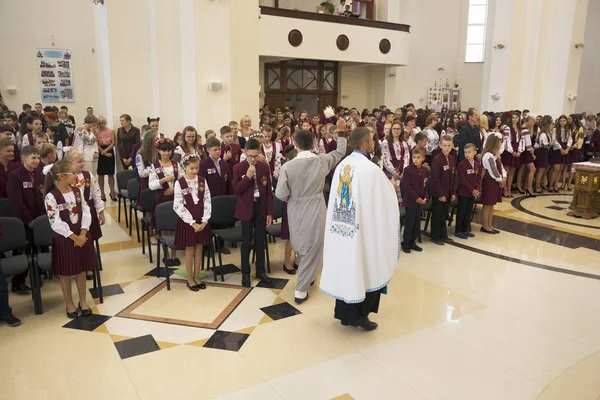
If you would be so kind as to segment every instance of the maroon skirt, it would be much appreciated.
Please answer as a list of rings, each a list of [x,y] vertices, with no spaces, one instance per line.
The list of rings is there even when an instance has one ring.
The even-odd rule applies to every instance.
[[[535,152],[536,158],[534,162],[536,168],[547,168],[549,164],[549,150],[546,148],[540,148],[535,150]]]
[[[534,162],[533,157],[533,156],[530,151],[523,151],[525,152],[521,153],[519,160],[520,165],[524,165],[529,164]]]
[[[178,247],[192,247],[198,244],[202,244],[202,245],[211,243],[212,235],[210,225],[208,225],[200,232],[195,232],[193,228],[188,224],[179,219],[177,225],[177,229],[175,235],[175,239],[174,244]]]
[[[137,197],[136,206],[140,206],[141,204],[141,191],[148,188],[149,186],[149,178],[141,178],[140,181],[139,189],[138,190]]]
[[[502,194],[500,186],[498,182],[497,182],[486,172],[482,180],[481,199],[480,201],[482,205],[494,205],[502,201]]]
[[[282,202],[282,220],[281,235],[281,239],[284,240],[289,240],[290,238],[288,221],[287,212],[287,202]]]
[[[549,164],[552,165],[559,165],[564,163],[562,153],[561,155],[560,150],[552,150],[550,151],[549,160]]]
[[[579,162],[579,149],[574,149],[572,148],[569,153],[569,163],[574,163]]]
[[[76,247],[73,241],[53,232],[51,256],[52,264],[51,270],[54,275],[61,276],[73,276],[86,271],[94,270],[97,266],[97,259],[90,232],[87,233],[88,240],[83,247]]]
[[[513,157],[511,153],[507,151],[504,151],[501,155],[501,160],[502,164],[505,168],[514,166],[514,161],[515,157]]]
[[[94,241],[99,240],[102,236],[102,232],[97,213],[94,203],[93,199],[87,202],[90,208],[91,218],[91,223],[89,231],[91,235],[91,239]]]

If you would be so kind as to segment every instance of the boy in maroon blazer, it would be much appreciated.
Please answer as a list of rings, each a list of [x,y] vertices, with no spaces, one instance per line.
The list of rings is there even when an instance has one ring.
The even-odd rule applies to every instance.
[[[215,138],[209,138],[206,142],[205,148],[208,155],[200,164],[199,171],[199,175],[205,178],[211,193],[211,197],[227,195],[233,195],[232,178],[231,170],[228,163],[220,157],[221,153],[221,144],[219,140]],[[219,239],[219,246],[220,252],[231,255],[231,251],[226,247],[223,240]]]
[[[425,150],[418,148],[414,148],[412,154],[412,164],[405,168],[403,173],[402,184],[404,189],[403,204],[406,210],[403,240],[401,244],[402,248],[405,253],[410,253],[412,249],[419,252],[423,249],[416,244],[416,241],[420,234],[421,211],[423,206],[427,203],[428,198],[427,187],[427,183],[429,176],[429,170],[422,165],[425,157]]]
[[[242,152],[240,145],[234,142],[234,134],[229,126],[224,126],[220,129],[221,141],[221,158],[228,163],[231,172],[233,170],[235,165],[239,163]]]
[[[20,163],[14,161],[14,151],[15,145],[8,139],[0,139],[0,199],[8,197],[7,190],[7,186],[8,174],[13,171],[21,167]]]
[[[481,176],[482,168],[480,162],[475,159],[477,152],[476,145],[469,143],[464,146],[465,159],[460,162],[457,167],[459,184],[458,189],[458,206],[456,222],[455,236],[462,239],[467,239],[475,236],[471,231],[471,226],[470,219],[474,201],[476,197],[479,197],[481,188]]]
[[[265,274],[265,256],[266,228],[272,224],[273,204],[273,199],[271,179],[271,172],[268,164],[258,161],[261,151],[261,144],[255,139],[250,139],[245,143],[246,159],[234,166],[233,173],[233,191],[238,198],[235,211],[235,217],[241,220],[243,240],[241,251],[242,285],[250,288],[250,265],[249,260],[251,245],[254,238],[254,248],[256,256],[256,277],[263,283],[270,284],[272,280]]]
[[[21,154],[22,166],[8,174],[7,186],[8,196],[14,210],[15,217],[19,218],[24,222],[26,236],[28,243],[28,252],[30,252],[33,241],[33,232],[32,228],[34,219],[45,213],[43,192],[44,182],[44,174],[37,168],[40,162],[39,153],[36,147],[31,145],[27,145],[22,148]],[[27,270],[25,272],[12,278],[12,291],[19,293],[31,290],[25,283],[25,279],[27,275]]]
[[[453,148],[453,141],[452,137],[448,135],[443,135],[440,141],[440,153],[433,158],[431,168],[432,193],[431,238],[434,243],[440,245],[454,241],[448,237],[446,223],[451,201],[455,200],[454,175],[455,177],[455,159],[449,154]]]

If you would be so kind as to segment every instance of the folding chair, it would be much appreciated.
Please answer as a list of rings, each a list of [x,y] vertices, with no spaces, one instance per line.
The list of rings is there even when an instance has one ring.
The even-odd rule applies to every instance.
[[[162,246],[166,258],[168,250],[185,251],[185,247],[179,247],[174,245],[175,237],[171,236],[163,235],[163,232],[175,232],[177,228],[177,224],[179,217],[173,209],[173,202],[169,201],[156,206],[154,213],[156,233],[158,241],[157,246],[157,277],[160,277],[160,265],[161,259],[160,250]],[[202,263],[204,263],[204,257],[208,257],[208,268],[210,268],[210,255],[212,252],[213,266],[215,263],[213,251],[205,252],[205,247],[203,247],[202,256],[203,258]],[[170,290],[170,271],[165,262],[165,274],[167,285],[167,289]],[[212,246],[210,246],[210,250],[212,250]]]
[[[146,216],[147,212],[153,214],[155,206],[155,192],[150,189],[143,189],[140,194],[140,208],[143,215],[142,220],[142,254],[145,254],[145,239],[148,238],[148,246],[149,262],[153,263],[152,251],[152,247],[150,241],[150,228],[152,225],[152,216]]]
[[[131,237],[132,233],[133,218],[135,218],[137,237],[138,242],[140,242],[139,221],[138,223],[137,213],[138,209],[136,204],[140,185],[139,180],[135,179],[130,179],[127,183],[127,190],[129,202],[129,234]]]
[[[125,218],[126,226],[128,228],[127,209],[127,202],[128,198],[127,189],[128,180],[136,178],[136,170],[125,170],[117,173],[117,187],[118,191],[117,195],[118,201],[118,222],[122,221],[121,220],[121,200],[123,200],[123,210]]]
[[[23,223],[21,219],[12,217],[0,217],[0,228],[2,232],[2,236],[0,240],[0,253],[6,256],[0,260],[0,273],[5,277],[11,277],[23,273],[29,269],[31,285],[35,287],[35,277],[32,272],[33,268],[29,268],[31,264],[31,259],[26,253],[27,242]],[[34,307],[37,315],[36,300],[34,290],[32,290],[32,296],[34,303]],[[12,255],[7,255],[6,252],[12,252]],[[15,255],[14,252],[18,252],[21,254]]]
[[[219,239],[231,242],[241,242],[243,239],[241,226],[236,226],[237,219],[234,215],[237,201],[237,196],[218,196],[211,199],[212,208],[210,222],[213,238],[214,246],[218,254],[219,263],[218,267],[213,266],[214,280],[217,281],[217,276],[220,271],[221,281],[224,281],[224,275],[222,269],[222,255],[219,246]],[[219,228],[224,226],[232,228]]]

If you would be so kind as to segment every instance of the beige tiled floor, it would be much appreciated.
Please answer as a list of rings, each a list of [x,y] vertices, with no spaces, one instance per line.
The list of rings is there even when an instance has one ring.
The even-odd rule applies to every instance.
[[[143,276],[155,267],[142,252],[135,238],[129,238],[123,223],[115,223],[116,208],[108,208],[103,244],[103,284],[119,284],[125,293],[108,297],[94,308],[95,313],[113,317],[95,332],[61,328],[67,321],[57,279],[44,282],[44,315],[34,316],[30,297],[10,295],[13,312],[23,320],[23,326],[13,329],[0,325],[0,373],[4,383],[0,399],[109,399],[113,400],[182,398],[234,400],[331,399],[446,399],[459,400],[598,399],[600,395],[600,280],[553,272],[495,258],[453,246],[437,247],[424,237],[423,254],[402,255],[387,295],[382,297],[380,313],[371,317],[380,327],[371,333],[343,326],[333,318],[334,300],[311,288],[309,301],[299,306],[293,303],[295,278],[282,273],[283,244],[270,244],[273,277],[290,280],[282,291],[255,287],[217,329],[224,331],[250,334],[238,352],[201,347],[215,332],[210,329],[124,318],[115,316],[162,283],[164,279]],[[478,235],[462,244],[506,256],[571,270],[600,274],[597,251],[586,249],[571,249],[505,231],[497,236]],[[134,312],[168,318],[208,322],[223,310],[239,290],[212,287],[201,293],[188,292],[184,285],[176,282],[170,292],[162,290]],[[549,221],[514,210],[507,200],[496,208],[507,216],[589,236],[600,235],[600,220],[585,221],[568,218],[565,213],[546,209],[551,198],[525,199],[523,207],[564,221]],[[151,334],[163,349],[121,360],[114,342]],[[287,302],[293,305],[301,314],[273,321],[260,308]],[[232,255],[224,257],[224,262],[239,265],[239,249],[233,249]],[[225,284],[240,285],[241,274],[228,275]],[[589,228],[578,228],[565,222],[589,224]]]

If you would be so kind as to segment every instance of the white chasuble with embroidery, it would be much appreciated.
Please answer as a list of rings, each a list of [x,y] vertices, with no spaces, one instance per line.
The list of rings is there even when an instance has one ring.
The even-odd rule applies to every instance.
[[[332,181],[326,221],[323,268],[319,289],[330,296],[348,303],[360,303],[365,299],[366,293],[382,289],[389,283],[396,267],[400,251],[400,233],[399,210],[395,189],[380,168],[361,153],[355,152],[343,160],[336,168]]]

